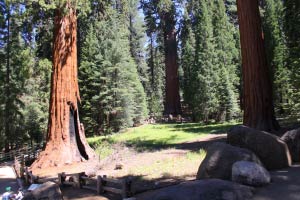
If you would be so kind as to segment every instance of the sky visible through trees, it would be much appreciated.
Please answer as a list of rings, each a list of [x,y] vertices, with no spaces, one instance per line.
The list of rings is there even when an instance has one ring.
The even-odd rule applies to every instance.
[[[244,119],[252,127],[265,130],[278,128],[278,125],[266,125],[274,122],[274,115],[278,118],[298,118],[300,111],[300,12],[300,4],[294,0],[269,0],[259,1],[259,28],[254,34],[262,36],[261,45],[265,61],[265,73],[262,77],[262,65],[259,65],[251,80],[245,79],[243,68],[248,63],[242,53],[245,43],[240,44],[240,32],[238,23],[246,23],[238,19],[237,5],[235,0],[135,0],[34,1],[0,0],[0,138],[0,148],[7,150],[23,145],[44,142],[50,127],[48,123],[51,87],[51,75],[54,71],[54,37],[55,13],[60,8],[63,15],[68,15],[68,9],[63,8],[67,1],[77,11],[77,27],[76,31],[77,61],[74,65],[77,69],[79,89],[78,96],[78,115],[87,136],[105,135],[120,131],[128,127],[137,126],[152,118],[158,121],[164,117],[179,115],[187,120],[206,123],[221,122]],[[255,97],[269,99],[266,109],[273,110],[272,122],[267,122],[263,125],[254,122],[255,120],[264,121],[260,119],[264,114],[254,110],[249,115],[249,101],[254,106],[258,104],[253,102]],[[272,86],[266,86],[266,92],[255,94],[248,89],[257,83],[256,87],[262,89],[268,80]]]

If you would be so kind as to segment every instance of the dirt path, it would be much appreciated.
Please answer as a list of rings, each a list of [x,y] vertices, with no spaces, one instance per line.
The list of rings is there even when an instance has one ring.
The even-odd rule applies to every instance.
[[[17,193],[18,187],[16,180],[16,176],[14,171],[12,167],[8,165],[1,165],[0,168],[0,194],[2,197],[2,195],[5,191],[6,187],[11,187],[11,190]],[[1,200],[1,197],[0,198]]]
[[[253,200],[299,200],[300,198],[300,165],[294,165],[290,168],[288,168],[283,170],[279,170],[271,172],[272,178],[272,183],[269,185],[265,187],[257,189],[257,190],[254,196]]]

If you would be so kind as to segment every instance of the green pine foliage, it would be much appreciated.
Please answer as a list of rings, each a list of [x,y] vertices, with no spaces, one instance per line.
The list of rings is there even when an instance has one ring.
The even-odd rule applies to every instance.
[[[182,34],[182,56],[181,61],[184,72],[183,88],[184,92],[184,100],[190,106],[193,111],[194,119],[198,121],[203,121],[207,122],[213,119],[220,121],[230,120],[238,117],[239,113],[237,85],[239,85],[239,79],[237,75],[239,65],[239,50],[236,44],[235,35],[237,31],[227,14],[226,8],[223,1],[216,0],[214,1],[192,1],[187,4],[184,19],[184,28]]]
[[[25,82],[29,77],[29,70],[33,62],[31,51],[22,36],[23,24],[22,18],[23,14],[20,4],[13,2],[8,2],[0,2],[3,15],[1,17],[1,47],[0,78],[1,84],[0,113],[0,134],[3,138],[3,142],[6,146],[6,150],[19,144],[23,139],[24,117],[22,113],[24,107],[24,103],[21,98],[24,94],[25,86]]]
[[[158,9],[158,5],[159,1],[155,1],[141,0],[141,6],[143,10],[146,29],[146,33],[148,38],[147,45],[146,61],[148,66],[148,74],[147,72],[148,80],[148,86],[146,87],[147,97],[148,106],[151,117],[159,119],[162,115],[164,107],[165,87],[165,65],[164,60],[165,58],[164,53],[163,32],[162,27],[160,23]],[[164,1],[160,1],[161,5],[163,5]]]
[[[146,51],[145,44],[147,40],[146,35],[146,27],[145,27],[143,19],[138,9],[139,5],[139,0],[129,0],[128,3],[128,18],[129,23],[128,27],[130,32],[129,38],[130,46],[130,50],[132,57],[133,57],[138,69],[139,77],[145,90],[147,89],[149,83],[148,82],[148,66],[146,60]]]
[[[129,36],[128,28],[121,17],[123,15],[108,6],[106,11],[110,16],[102,16],[101,20],[95,18],[90,25],[82,49],[82,56],[79,70],[79,74],[82,102],[82,118],[85,125],[87,133],[92,134],[110,133],[112,131],[118,131],[123,128],[132,126],[141,123],[147,115],[147,109],[145,92],[140,80],[136,64],[130,53]]]
[[[220,121],[230,120],[237,117],[239,112],[237,87],[240,81],[237,75],[239,64],[239,51],[234,37],[237,31],[237,30],[231,22],[230,24],[230,19],[226,13],[226,8],[223,0],[215,0],[213,3],[213,17],[214,37],[216,53],[215,65],[216,71],[219,76],[217,82],[217,92],[219,108],[217,108],[218,110],[217,120]]]
[[[182,47],[183,45],[181,56],[181,66],[182,68],[184,73],[182,82],[183,94],[184,101],[189,105],[192,105],[193,99],[193,73],[194,75],[193,67],[195,52],[195,48],[196,40],[192,23],[192,21],[188,13],[188,9],[186,9],[184,13],[183,22],[184,26],[181,35]]]
[[[26,80],[24,93],[22,97],[22,102],[24,102],[24,108],[22,109],[22,113],[24,117],[24,127],[23,129],[24,133],[23,137],[26,141],[30,141],[30,144],[37,143],[42,143],[45,138],[47,130],[48,118],[49,103],[50,89],[50,79],[52,64],[48,59],[41,59],[33,64],[32,62],[29,72],[29,78]]]
[[[287,37],[286,39],[288,48],[287,55],[287,63],[288,67],[291,71],[291,79],[292,87],[290,88],[293,101],[294,101],[293,106],[293,112],[299,116],[300,114],[299,109],[300,111],[300,69],[299,71],[300,65],[300,5],[299,1],[290,0],[286,0],[284,3],[284,31]]]
[[[211,117],[215,114],[218,101],[216,92],[217,92],[216,88],[217,74],[213,73],[215,68],[214,64],[215,50],[215,45],[213,39],[213,31],[211,13],[211,6],[208,2],[210,1],[201,1],[198,8],[203,12],[199,12],[195,19],[197,22],[195,26],[196,43],[195,50],[195,59],[193,68],[193,72],[192,85],[194,93],[191,106],[194,111],[194,116],[197,121],[200,120],[208,122]]]
[[[279,0],[265,0],[263,19],[264,25],[264,31],[268,61],[272,71],[273,81],[273,86],[274,88],[273,93],[275,105],[275,109],[278,115],[285,115],[292,112],[293,108],[294,102],[291,82],[292,78],[291,76],[292,72],[288,67],[287,62],[287,55],[288,51],[286,42],[286,38],[283,25],[284,25],[284,11],[283,2]]]
[[[149,84],[147,90],[147,99],[150,116],[156,118],[161,118],[164,107],[164,102],[165,80],[165,69],[164,58],[163,47],[150,42],[148,46],[148,51],[149,53],[147,61],[149,68],[148,74],[149,80]],[[151,37],[159,37],[161,36],[156,34],[158,33],[151,33]]]

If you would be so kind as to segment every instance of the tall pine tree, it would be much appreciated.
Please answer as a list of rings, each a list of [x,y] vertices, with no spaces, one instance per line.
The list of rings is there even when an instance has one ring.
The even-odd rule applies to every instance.
[[[80,67],[80,85],[82,85],[81,93],[83,94],[82,112],[84,120],[89,127],[89,134],[99,134],[114,131],[118,131],[123,128],[132,126],[141,123],[147,115],[147,109],[145,92],[139,77],[137,65],[131,54],[130,43],[130,33],[126,22],[123,17],[124,13],[112,8],[108,5],[105,9],[105,14],[92,19],[82,49],[82,57]]]

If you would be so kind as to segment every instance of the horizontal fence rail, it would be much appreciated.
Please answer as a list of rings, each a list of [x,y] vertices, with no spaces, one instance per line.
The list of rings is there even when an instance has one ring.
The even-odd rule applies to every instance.
[[[67,173],[63,172],[58,174],[57,178],[51,178],[51,180],[47,178],[45,179],[34,175],[26,166],[26,161],[30,158],[29,154],[19,156],[15,156],[14,161],[14,168],[16,173],[18,177],[23,179],[26,185],[29,185],[35,183],[43,183],[46,181],[52,181],[57,183],[60,185],[70,185],[76,189],[84,188],[82,189],[87,189],[95,191],[99,195],[108,192],[120,195],[123,198],[127,198],[132,196],[132,188],[131,190],[132,183],[132,179],[129,178],[117,179],[108,178],[106,175],[93,177],[93,178],[86,176],[85,172],[77,173]],[[34,154],[35,157],[39,154]]]
[[[96,191],[99,195],[108,192],[121,195],[124,199],[125,198],[132,196],[131,188],[132,182],[129,178],[121,179],[122,180],[108,178],[104,175],[105,176],[98,176],[95,178],[90,178],[86,176],[84,172],[80,173],[70,174],[63,173],[59,173],[58,176],[58,183],[61,185],[71,185],[76,188],[82,188],[91,190]]]
[[[20,149],[14,150],[12,150],[6,153],[0,153],[0,163],[10,161],[14,161],[15,157],[20,158],[21,156],[25,156],[27,160],[29,159],[36,158],[41,151],[41,145],[35,145],[32,147],[25,147]]]

